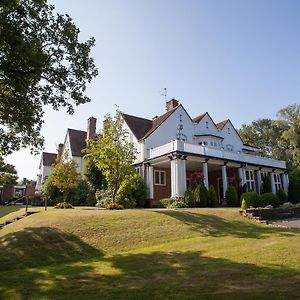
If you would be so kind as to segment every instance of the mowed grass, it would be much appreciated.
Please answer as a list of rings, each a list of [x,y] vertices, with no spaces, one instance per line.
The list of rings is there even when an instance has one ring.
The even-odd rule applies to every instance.
[[[300,299],[300,231],[263,225],[240,217],[238,209],[225,209],[135,210],[114,211],[94,210],[77,208],[72,210],[61,210],[51,209],[37,213],[7,226],[0,231],[0,299],[196,299]]]

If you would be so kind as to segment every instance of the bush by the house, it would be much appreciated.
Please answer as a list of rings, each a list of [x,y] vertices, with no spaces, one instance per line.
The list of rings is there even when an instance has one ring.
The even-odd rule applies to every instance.
[[[108,203],[105,207],[106,209],[111,210],[120,210],[124,208],[121,204],[117,203],[109,202],[111,203]]]
[[[285,193],[283,189],[279,189],[276,193],[277,197],[279,198],[280,204],[282,204],[287,202],[288,198],[287,194]]]
[[[203,182],[200,182],[195,189],[194,194],[195,192],[195,201],[196,207],[205,207],[207,206],[207,202],[208,192]]]
[[[185,200],[183,199],[165,198],[163,199],[161,199],[160,202],[161,205],[166,208],[188,208],[189,206]]]
[[[55,208],[62,209],[72,209],[73,207],[70,203],[66,202],[61,202],[55,205]]]
[[[247,203],[245,199],[242,199],[241,209],[243,210],[247,210],[248,206],[247,207]]]
[[[218,199],[217,194],[213,185],[210,185],[208,190],[207,197],[207,205],[210,207],[216,207],[218,202]]]
[[[281,204],[280,203],[279,199],[277,195],[270,192],[268,193],[266,193],[262,194],[262,202],[264,207],[265,205],[265,207],[270,205],[276,208],[277,207]]]
[[[146,197],[147,189],[146,185],[143,179],[139,174],[135,173],[134,174],[126,176],[127,177],[123,180],[117,193],[116,199],[118,203],[122,205],[125,208],[133,208],[137,206],[144,206]]]
[[[80,179],[77,188],[72,191],[69,197],[69,202],[74,206],[95,206],[96,202],[95,194],[93,189],[86,179]]]
[[[105,208],[112,200],[112,192],[108,189],[100,189],[102,190],[97,190],[95,195],[96,199],[96,206],[98,207]]]
[[[195,207],[195,195],[194,191],[190,188],[186,190],[184,197],[184,202],[190,207]]]
[[[231,185],[229,185],[225,194],[225,197],[227,201],[228,206],[231,207],[238,207],[239,205],[237,190],[236,190],[235,186]]]
[[[300,169],[299,167],[295,169],[289,174],[289,183],[288,198],[289,202],[294,203],[298,203],[300,200]]]
[[[241,204],[244,199],[246,201],[247,207],[249,207],[251,206],[255,208],[263,206],[262,200],[260,195],[253,191],[251,192],[247,192],[242,194],[240,200]]]

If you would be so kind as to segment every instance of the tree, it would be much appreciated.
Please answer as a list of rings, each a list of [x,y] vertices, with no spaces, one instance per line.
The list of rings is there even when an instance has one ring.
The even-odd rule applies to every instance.
[[[64,201],[67,201],[68,199],[69,194],[77,188],[79,184],[80,176],[77,172],[76,168],[76,164],[73,160],[69,160],[69,162],[66,158],[59,161],[58,161],[56,165],[54,166],[51,174],[50,175],[52,184],[56,187],[63,193],[63,197]]]
[[[90,51],[95,42],[94,37],[82,43],[78,40],[79,30],[68,15],[54,14],[54,5],[48,5],[46,0],[2,0],[0,7],[0,121],[0,155],[6,155],[25,146],[30,146],[32,151],[41,149],[44,140],[40,135],[40,130],[43,123],[43,105],[50,105],[56,110],[65,106],[71,115],[74,111],[73,107],[91,100],[85,95],[86,86],[98,72],[90,55]]]
[[[16,184],[18,179],[17,172],[14,165],[10,164],[6,164],[0,157],[0,185],[15,184]]]
[[[287,161],[289,168],[294,168],[300,166],[300,104],[292,104],[278,111],[277,115],[277,119],[273,120],[269,119],[259,119],[253,122],[249,125],[243,124],[239,132],[240,135],[245,143],[252,144],[258,147],[262,150],[263,155],[274,158]]]
[[[102,189],[106,185],[104,177],[101,170],[98,169],[95,164],[91,158],[87,158],[85,162],[84,169],[83,173],[85,177],[94,190],[94,191]]]
[[[104,123],[104,134],[89,142],[89,148],[85,157],[93,160],[98,169],[102,171],[108,186],[112,191],[112,202],[115,203],[115,199],[120,186],[126,175],[132,174],[133,170],[131,166],[135,159],[136,151],[132,143],[128,142],[127,135],[128,133],[122,128],[123,120],[120,113],[117,110],[115,116],[106,115]]]

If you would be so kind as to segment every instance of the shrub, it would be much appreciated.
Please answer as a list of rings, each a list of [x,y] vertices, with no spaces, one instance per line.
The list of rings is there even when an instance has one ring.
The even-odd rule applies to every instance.
[[[263,206],[273,205],[271,206],[275,207],[278,207],[280,204],[279,197],[278,199],[277,195],[274,194],[270,192],[268,193],[266,193],[262,194],[262,200]]]
[[[217,194],[213,185],[210,185],[208,190],[207,197],[207,203],[209,207],[216,207],[218,202],[218,199]]]
[[[95,193],[92,188],[88,181],[84,179],[80,179],[80,180],[76,189],[72,191],[69,197],[69,202],[74,206],[95,206],[96,202]]]
[[[97,207],[100,207],[105,208],[112,200],[112,193],[110,189],[100,189],[102,190],[97,190],[95,195],[97,203],[96,204]]]
[[[231,207],[235,207],[239,206],[238,196],[236,188],[232,185],[229,185],[225,194],[225,197],[227,201],[228,206]]]
[[[263,205],[262,203],[261,196],[256,193],[257,192],[251,191],[253,192],[247,192],[242,194],[240,200],[240,202],[241,204],[244,199],[246,201],[247,207],[249,207],[251,206],[255,208],[259,207]]]
[[[190,188],[186,190],[184,197],[184,202],[190,207],[195,207],[196,204],[195,199],[195,195],[194,191]]]
[[[111,202],[109,203],[105,206],[106,209],[113,210],[119,210],[123,209],[123,206],[120,204]]]
[[[248,206],[247,207],[247,203],[245,199],[242,200],[241,209],[243,210],[247,210]]]
[[[195,202],[197,207],[205,207],[207,206],[207,202],[208,192],[206,188],[203,183],[204,182],[200,182],[195,189],[194,193],[195,195]]]
[[[288,198],[287,194],[285,193],[283,189],[279,189],[276,193],[277,197],[279,198],[280,204],[282,204],[287,202]]]
[[[160,199],[159,201],[162,206],[162,207],[169,208],[170,208],[170,207],[175,200],[176,202],[176,199],[172,198],[162,198],[164,199]]]
[[[125,207],[123,208],[133,208],[137,206],[144,206],[146,197],[147,189],[146,185],[143,179],[139,174],[135,173],[134,174],[126,176],[126,177],[122,182],[117,193],[116,199],[118,203],[119,203]]]
[[[187,208],[189,207],[186,202],[185,202],[182,200],[177,200],[176,198],[176,200],[172,202],[168,208]]]
[[[289,175],[289,183],[288,198],[289,202],[294,203],[298,203],[300,199],[300,168],[296,168],[298,169],[294,169]]]
[[[72,209],[73,207],[70,203],[66,202],[61,202],[57,204],[56,203],[55,208],[64,209]]]

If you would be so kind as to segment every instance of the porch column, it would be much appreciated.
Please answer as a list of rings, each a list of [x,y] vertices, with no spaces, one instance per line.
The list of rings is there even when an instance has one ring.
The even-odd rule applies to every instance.
[[[146,166],[146,179],[147,191],[147,195],[148,199],[153,199],[154,197],[153,179],[153,168],[150,164]]]
[[[270,171],[270,176],[271,190],[274,195],[276,192],[275,182],[274,175],[274,169],[271,173]]]
[[[171,198],[179,198],[183,197],[186,190],[186,157],[182,157],[181,155],[175,155],[171,160]]]
[[[222,175],[223,191],[223,198],[225,198],[225,196],[228,186],[227,177],[226,162],[223,166],[222,164]]]
[[[241,180],[240,185],[243,186],[244,184],[244,183],[243,168],[242,167],[238,168],[238,171],[239,177]]]
[[[282,180],[283,188],[286,194],[288,194],[288,175],[286,173],[282,173],[284,174],[281,174]]]
[[[242,169],[243,173],[243,185],[246,184],[246,168],[244,165]]]
[[[260,194],[261,194],[261,181],[262,183],[261,178],[261,170],[259,170],[261,169],[257,170],[257,193]]]
[[[204,184],[207,189],[209,188],[208,172],[208,160],[204,160],[206,161],[203,164],[203,172],[204,180]]]

